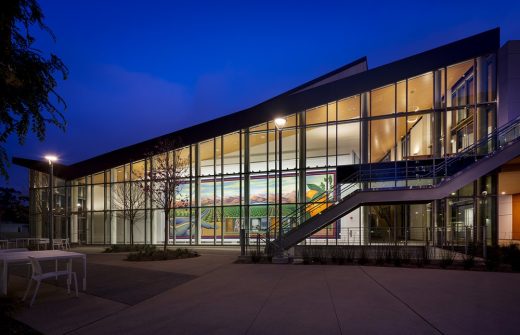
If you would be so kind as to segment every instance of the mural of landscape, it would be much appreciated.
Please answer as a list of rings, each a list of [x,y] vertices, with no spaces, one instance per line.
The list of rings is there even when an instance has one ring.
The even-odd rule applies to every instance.
[[[222,232],[225,238],[238,238],[240,226],[240,181],[237,177],[223,180],[223,189],[220,181],[215,182],[211,179],[201,181],[200,188],[200,196],[201,206],[208,206],[201,209],[201,237],[205,239],[221,238]],[[265,230],[269,225],[274,223],[277,217],[276,210],[276,183],[275,176],[259,175],[250,178],[250,229],[254,231],[259,230]],[[335,172],[316,172],[306,175],[306,201],[325,201],[326,197],[321,193],[335,186]],[[282,176],[282,216],[288,216],[297,208],[297,179],[295,174]],[[190,224],[189,209],[176,209],[175,232],[177,238],[189,238],[190,230]],[[335,235],[337,230],[334,224],[329,230],[324,229],[314,234],[315,239]],[[183,199],[189,199],[189,184],[183,184],[176,203],[181,204]],[[313,216],[327,207],[327,203],[308,212],[308,217]],[[222,215],[224,223],[223,228],[221,220]],[[195,221],[193,212],[192,225]]]

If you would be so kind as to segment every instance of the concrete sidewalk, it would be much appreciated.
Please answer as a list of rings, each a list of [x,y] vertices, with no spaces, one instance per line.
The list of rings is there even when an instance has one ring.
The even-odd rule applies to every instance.
[[[517,317],[520,311],[519,274],[443,270],[348,266],[231,264],[234,253],[214,254],[209,252],[198,258],[168,262],[153,262],[154,271],[174,272],[195,277],[133,305],[83,294],[79,300],[51,290],[63,290],[48,284],[32,309],[26,308],[19,313],[18,319],[45,333],[52,334],[72,333],[77,334],[291,334],[397,333],[402,334],[462,334],[517,333]],[[113,267],[113,271],[126,266],[147,271],[147,263],[128,263],[114,258],[89,255],[89,261]]]

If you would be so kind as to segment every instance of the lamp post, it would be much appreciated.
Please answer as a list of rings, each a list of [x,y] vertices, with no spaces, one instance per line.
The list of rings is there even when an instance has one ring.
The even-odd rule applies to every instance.
[[[278,131],[278,140],[279,144],[278,157],[278,238],[281,240],[283,232],[282,225],[282,130],[286,123],[286,118],[277,117],[274,121],[276,127]]]
[[[54,155],[46,155],[44,158],[48,161],[49,165],[49,197],[48,201],[49,205],[49,211],[50,233],[50,237],[49,241],[52,249],[54,249],[54,212],[53,214],[54,206],[54,202],[53,191],[54,185],[53,168],[53,163],[59,159]]]

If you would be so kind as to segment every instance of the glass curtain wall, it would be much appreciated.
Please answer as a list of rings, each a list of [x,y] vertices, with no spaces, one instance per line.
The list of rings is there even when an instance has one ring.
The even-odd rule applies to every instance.
[[[165,210],[143,190],[155,187],[149,179],[157,162],[155,158],[133,162],[70,181],[56,183],[54,216],[59,217],[55,233],[70,236],[72,243],[100,244],[121,243],[164,243],[164,223],[168,225],[168,242],[178,244],[238,244],[241,227],[251,232],[264,231],[276,222],[280,205],[284,218],[299,206],[312,202],[323,202],[323,209],[330,205],[320,194],[338,184],[336,167],[341,165],[409,162],[444,158],[457,153],[491,132],[496,124],[496,86],[495,55],[487,55],[425,73],[319,106],[313,106],[286,117],[287,124],[279,131],[272,121],[206,140],[166,154],[170,157],[180,155],[188,164],[179,186],[169,217],[165,219]],[[424,241],[425,227],[446,225],[437,219],[442,203],[390,206],[363,206],[310,237],[308,243],[362,243],[391,240]],[[48,175],[31,171],[31,228],[36,236],[45,236],[47,232],[48,208]],[[475,208],[476,187],[467,205],[462,201],[452,213],[446,209],[450,200],[445,202],[443,213],[453,222],[463,221],[476,227],[480,219],[478,215],[471,215],[467,206]],[[406,181],[392,179],[384,182],[390,186],[403,186]],[[493,197],[487,197],[487,206],[493,208]],[[281,172],[278,153],[281,138]],[[483,234],[475,228],[475,239]],[[278,194],[280,182],[282,195]]]

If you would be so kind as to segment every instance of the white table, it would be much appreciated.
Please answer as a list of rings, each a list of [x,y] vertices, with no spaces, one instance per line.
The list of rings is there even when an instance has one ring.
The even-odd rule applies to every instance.
[[[2,264],[2,281],[1,286],[2,292],[5,296],[7,294],[8,274],[8,266],[11,264],[17,264],[29,263],[29,257],[33,257],[39,261],[53,261],[57,264],[58,260],[68,260],[69,262],[68,266],[72,267],[72,260],[76,258],[82,259],[83,263],[83,291],[86,291],[86,255],[81,253],[72,252],[60,250],[47,250],[43,251],[26,251],[6,253],[0,253],[0,261]]]

